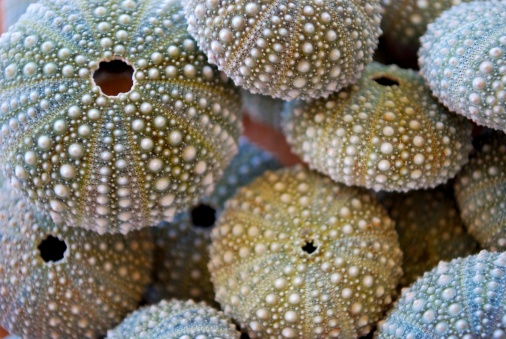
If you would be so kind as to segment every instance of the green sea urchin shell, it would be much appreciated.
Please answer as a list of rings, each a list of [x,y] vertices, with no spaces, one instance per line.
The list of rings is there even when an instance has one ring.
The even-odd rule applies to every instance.
[[[236,195],[228,201],[215,229],[213,229],[209,268],[216,295],[225,312],[236,320],[253,338],[351,338],[367,334],[390,302],[401,273],[401,255],[393,222],[371,194],[364,190],[333,183],[330,179],[300,167],[266,173],[238,191]]]
[[[209,59],[234,80],[236,85],[244,87],[254,93],[268,95],[286,100],[326,96],[356,81],[364,68],[372,59],[373,52],[378,42],[381,8],[378,0],[312,1],[266,1],[252,0],[224,1],[184,0],[184,6],[189,25],[189,30]]]
[[[466,230],[451,192],[446,192],[441,189],[435,190],[421,190],[410,192],[406,194],[389,194],[383,199],[383,203],[387,208],[390,216],[395,222],[395,227],[398,233],[400,246],[403,253],[403,275],[400,282],[401,287],[408,286],[424,273],[435,267],[442,259],[447,261],[459,257],[465,257],[478,251],[478,243]]]
[[[107,339],[136,338],[163,339],[189,339],[193,338],[198,339],[212,338],[231,339],[238,339],[240,334],[235,328],[234,324],[221,312],[210,307],[203,303],[196,303],[191,300],[185,302],[176,300],[167,301],[163,300],[159,304],[146,307],[134,312],[125,319],[116,329],[108,331]]]
[[[50,218],[36,211],[24,198],[13,193],[12,188],[4,184],[0,191],[0,325],[12,333],[27,338],[96,338],[121,321],[124,316],[136,308],[148,283],[152,267],[153,242],[148,229],[130,233],[126,236],[120,235],[99,235],[93,231],[56,225]]]
[[[456,198],[460,208],[461,216],[469,231],[479,242],[484,249],[506,251],[506,217],[505,213],[506,195],[506,137],[502,132],[479,139],[478,150],[476,154],[457,176],[454,186]]]
[[[456,6],[444,12],[433,24],[429,25],[427,32],[421,39],[422,46],[419,52],[420,73],[425,78],[433,93],[441,102],[451,110],[463,115],[481,125],[506,131],[506,1],[475,1]]]
[[[449,262],[441,262],[438,267],[427,273],[408,289],[403,291],[403,295],[380,328],[378,338],[382,339],[391,338],[414,339],[451,338],[503,338],[506,334],[506,291],[504,287],[506,283],[506,253],[491,253],[483,251],[478,254],[463,259],[459,258]]]
[[[210,66],[186,30],[186,24],[179,2],[170,0],[121,1],[117,0],[104,1],[44,0],[29,7],[28,11],[0,40],[0,159],[7,173],[38,207],[50,212],[55,221],[65,220],[68,225],[88,228],[101,232],[126,232],[173,218],[177,212],[186,208],[212,187],[236,152],[239,129],[240,94]],[[120,60],[134,68],[134,83],[130,91],[113,96],[103,94],[100,87],[94,83],[93,75],[101,62]]]
[[[361,79],[357,84],[328,98],[305,102],[296,102],[289,104],[283,114],[284,130],[292,150],[306,161],[310,167],[330,176],[333,180],[350,185],[363,186],[377,190],[398,191],[435,187],[453,177],[468,160],[468,153],[471,147],[471,124],[461,117],[449,112],[435,101],[424,85],[423,80],[413,71],[373,63],[368,66]]]
[[[279,168],[280,164],[269,154],[241,139],[238,155],[231,162],[224,172],[222,179],[216,183],[215,189],[212,194],[202,199],[199,205],[194,208],[189,212],[178,215],[172,223],[161,223],[153,230],[156,241],[155,256],[155,274],[152,293],[155,298],[166,299],[172,298],[202,300],[211,305],[214,303],[214,292],[207,266],[209,261],[208,248],[211,242],[210,233],[216,218],[221,214],[225,201],[231,197],[238,188],[250,182],[266,170]]]

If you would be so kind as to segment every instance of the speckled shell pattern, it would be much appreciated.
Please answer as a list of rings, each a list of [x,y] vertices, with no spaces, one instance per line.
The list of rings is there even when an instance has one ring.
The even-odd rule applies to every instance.
[[[421,39],[422,46],[419,53],[420,74],[425,78],[433,93],[441,102],[451,110],[463,115],[480,125],[506,131],[506,0],[493,1],[475,1],[455,6],[444,12],[433,24],[429,25],[426,33]]]
[[[350,0],[330,1],[326,0],[304,1],[274,0],[262,1],[256,0],[224,1],[184,0],[185,13],[189,24],[189,30],[211,62],[216,64],[222,70],[238,85],[249,90],[253,93],[268,95],[286,100],[327,96],[331,93],[357,81],[361,71],[372,59],[372,54],[378,43],[381,7],[378,0]]]
[[[398,233],[400,246],[403,253],[403,275],[400,281],[400,287],[407,287],[426,272],[434,268],[442,260],[448,261],[458,257],[464,257],[478,252],[479,247],[477,241],[468,233],[462,220],[455,200],[451,191],[443,188],[429,190],[416,190],[406,194],[396,193],[389,194],[380,201],[386,206],[390,216],[395,222],[395,227]]]
[[[22,197],[15,193],[9,185],[4,184],[0,192],[0,324],[11,333],[26,338],[96,338],[121,321],[126,314],[136,309],[149,282],[153,263],[152,257],[153,243],[151,235],[148,229],[133,232],[126,236],[120,234],[100,236],[95,232],[79,228],[70,228],[54,224],[50,218],[37,211]],[[67,247],[60,261],[46,261],[39,246],[51,236],[64,242]]]
[[[338,182],[370,188],[375,190],[400,191],[434,187],[453,177],[468,160],[468,154],[471,148],[471,124],[465,119],[448,111],[433,98],[424,84],[423,79],[413,71],[400,69],[396,66],[386,66],[371,62],[358,83],[325,99],[306,101],[294,101],[285,106],[283,117],[284,123],[283,128],[293,152],[299,155],[310,167],[323,173]],[[378,84],[375,80],[385,79],[399,83],[391,86]]]
[[[391,296],[401,275],[401,253],[393,223],[384,210],[369,192],[335,183],[323,176],[299,166],[273,172],[269,171],[238,191],[236,195],[228,201],[215,229],[213,229],[209,268],[216,295],[225,313],[239,322],[252,338],[353,338],[367,334],[391,301]]]
[[[123,339],[138,338],[161,339],[204,339],[209,338],[232,339],[239,339],[240,333],[235,329],[235,325],[222,312],[208,306],[204,302],[196,303],[192,300],[186,301],[173,300],[167,301],[163,300],[158,304],[143,308],[130,314],[119,326],[108,332],[106,339]]]
[[[475,155],[459,174],[454,182],[455,193],[461,213],[462,218],[469,231],[480,243],[483,248],[492,251],[506,251],[506,216],[505,212],[506,198],[506,136],[501,132],[483,137],[477,141],[477,151]]]
[[[65,221],[68,225],[89,228],[99,232],[125,232],[168,220],[210,191],[237,150],[240,127],[240,95],[217,69],[207,63],[205,55],[198,51],[196,43],[187,32],[185,19],[179,2],[170,0],[102,0],[98,1],[44,0],[29,7],[29,11],[0,40],[0,159],[6,174],[38,207],[50,213],[55,221]],[[111,96],[105,95],[94,82],[93,75],[101,61],[121,60],[134,69],[133,86],[129,92]]]
[[[504,287],[506,283],[506,253],[492,253],[483,251],[476,255],[457,259],[450,262],[442,262],[434,269],[426,274],[408,289],[404,290],[401,298],[381,326],[377,338],[427,339],[432,338],[501,338],[506,336],[506,291]]]
[[[196,301],[203,301],[214,306],[215,302],[214,288],[211,283],[210,276],[207,266],[209,259],[208,248],[211,243],[210,235],[212,227],[202,227],[194,224],[191,211],[179,214],[174,221],[170,223],[163,222],[153,229],[153,235],[156,240],[155,259],[155,272],[153,286],[153,295],[158,298],[169,299],[169,298],[192,299]],[[233,195],[238,188],[250,182],[265,171],[279,168],[280,164],[268,153],[259,149],[245,140],[241,138],[238,154],[225,170],[222,179],[216,183],[215,188],[212,194],[203,198],[200,203],[214,209],[216,218],[221,214],[225,201]]]

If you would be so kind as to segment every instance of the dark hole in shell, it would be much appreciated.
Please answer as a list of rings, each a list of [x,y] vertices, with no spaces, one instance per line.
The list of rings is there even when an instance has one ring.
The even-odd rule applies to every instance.
[[[194,226],[205,228],[211,227],[214,225],[216,218],[216,212],[214,208],[205,204],[201,204],[192,209],[191,214],[192,222]]]
[[[397,80],[389,78],[384,76],[381,76],[379,77],[371,79],[373,80],[377,83],[383,86],[389,86],[387,87],[394,86],[399,86],[400,84]]]
[[[305,242],[307,243],[302,247],[302,250],[309,254],[311,254],[315,252],[317,248],[318,247],[314,246],[313,241],[309,242]]]
[[[57,238],[50,235],[40,243],[38,247],[39,251],[42,258],[45,262],[51,262],[49,261],[57,262],[63,259],[66,251],[67,247],[66,243],[58,238]]]
[[[104,94],[110,96],[116,96],[120,94],[129,92],[133,86],[132,76],[134,72],[133,68],[125,62],[121,60],[112,60],[110,61],[106,61],[100,62],[99,67],[93,74],[93,78],[95,82],[101,89]]]

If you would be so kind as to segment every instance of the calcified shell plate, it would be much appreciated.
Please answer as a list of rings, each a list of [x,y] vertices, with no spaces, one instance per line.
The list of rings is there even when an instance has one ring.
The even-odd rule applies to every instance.
[[[28,11],[0,40],[0,160],[8,177],[40,208],[50,212],[54,220],[103,232],[125,232],[174,218],[175,214],[195,202],[202,195],[211,191],[213,185],[236,152],[239,131],[240,96],[197,49],[196,44],[187,32],[183,13],[178,2],[169,0],[121,1],[117,0],[103,1],[44,0],[29,7]],[[113,96],[106,95],[94,82],[93,75],[102,61],[120,60],[134,68],[133,85],[130,91]]]
[[[136,338],[165,339],[189,339],[194,338],[199,339],[209,338],[232,339],[239,339],[240,333],[235,329],[235,325],[221,312],[208,306],[204,303],[195,303],[193,300],[185,301],[172,300],[168,301],[163,300],[159,303],[139,310],[134,312],[125,319],[119,326],[114,329],[109,331],[107,335],[107,339]]]
[[[401,253],[393,223],[384,210],[369,192],[333,183],[330,179],[300,167],[266,173],[242,189],[228,201],[215,229],[213,229],[209,268],[216,295],[225,313],[236,319],[252,338],[327,338],[340,337],[349,338],[367,334],[391,301],[391,296],[401,275]]]
[[[444,12],[434,23],[429,25],[426,33],[421,39],[422,46],[419,53],[420,74],[425,78],[433,93],[441,102],[451,110],[463,115],[479,124],[506,132],[506,1],[494,1],[476,1],[455,6]]]
[[[483,251],[478,254],[464,259],[459,258],[449,262],[441,262],[438,267],[427,273],[408,289],[404,290],[402,297],[381,326],[378,338],[426,339],[433,338],[503,338],[506,334],[506,291],[504,287],[506,283],[506,253],[491,253]]]
[[[234,1],[200,0],[184,0],[184,6],[189,25],[189,30],[209,59],[234,80],[236,85],[244,87],[254,93],[268,95],[286,100],[326,96],[356,81],[364,68],[372,59],[372,55],[378,43],[381,7],[378,0],[311,1],[245,0]]]
[[[413,71],[401,69],[395,66],[386,66],[376,63],[370,63],[358,83],[325,99],[290,103],[283,112],[284,130],[292,150],[306,161],[310,167],[327,175],[336,181],[350,185],[362,186],[376,190],[401,191],[433,187],[452,178],[468,160],[468,153],[471,148],[471,124],[465,119],[448,111],[434,99],[424,84],[423,79]]]
[[[71,228],[55,225],[50,218],[38,212],[21,197],[14,193],[11,186],[4,184],[0,191],[0,325],[12,333],[27,338],[96,338],[120,322],[123,317],[136,308],[148,283],[153,264],[152,257],[153,245],[151,235],[148,229],[133,232],[126,236],[109,234],[100,236],[95,232],[79,228]]]

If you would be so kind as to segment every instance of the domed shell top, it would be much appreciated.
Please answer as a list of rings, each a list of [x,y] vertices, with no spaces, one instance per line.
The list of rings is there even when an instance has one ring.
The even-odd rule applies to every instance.
[[[240,97],[238,91],[207,63],[205,55],[199,52],[195,42],[187,32],[183,12],[178,2],[170,0],[120,0],[102,1],[43,0],[31,6],[26,14],[0,38],[0,160],[7,174],[39,208],[50,212],[55,221],[65,220],[68,225],[88,228],[101,232],[126,232],[173,218],[176,213],[194,203],[203,194],[212,190],[212,186],[236,152],[239,132]],[[94,80],[94,71],[114,60],[133,70],[133,85],[128,92],[108,96]]]
[[[506,1],[475,1],[458,5],[442,13],[440,17],[428,26],[428,30],[421,39],[422,46],[419,52],[420,73],[425,78],[433,93],[441,102],[451,110],[463,115],[481,125],[506,131]]]
[[[250,0],[228,1],[184,0],[185,13],[189,24],[189,30],[209,59],[234,80],[235,84],[243,87],[255,93],[268,95],[286,100],[327,96],[331,93],[355,82],[366,65],[370,62],[380,34],[380,8],[379,0],[309,1],[269,1]]]
[[[13,193],[12,188],[4,183],[0,191],[0,324],[11,333],[27,338],[96,338],[121,321],[124,316],[136,308],[148,283],[153,263],[152,259],[153,243],[148,229],[130,233],[126,236],[109,234],[100,236],[95,232],[83,229],[56,225],[50,218],[37,211],[21,197]]]
[[[236,319],[252,338],[351,338],[367,334],[390,302],[393,293],[401,275],[401,253],[393,223],[386,212],[368,191],[333,183],[330,179],[301,167],[295,167],[266,173],[238,191],[236,195],[228,201],[216,227],[212,232],[209,268],[217,299],[226,314]]]
[[[449,260],[470,255],[478,251],[478,243],[466,230],[451,192],[447,192],[441,188],[433,190],[419,190],[410,192],[406,194],[396,193],[387,195],[382,201],[387,208],[390,216],[395,222],[395,227],[398,233],[400,246],[403,253],[403,275],[400,282],[401,287],[407,287],[425,272],[431,270],[442,260]]]
[[[455,259],[450,262],[442,262],[434,269],[427,273],[408,289],[403,290],[403,295],[382,324],[377,338],[427,339],[432,338],[503,338],[506,334],[506,291],[504,287],[506,283],[506,253],[491,253],[483,251],[478,254],[464,258]]]
[[[454,184],[456,198],[459,205],[461,216],[469,231],[480,243],[483,248],[494,251],[506,251],[506,218],[505,214],[506,194],[506,136],[501,132],[478,139],[477,153],[462,170],[457,177]]]
[[[224,172],[222,179],[216,183],[215,189],[212,194],[202,199],[200,203],[189,211],[178,215],[174,221],[170,223],[163,222],[153,229],[153,233],[155,240],[155,265],[153,287],[150,295],[156,300],[174,298],[204,301],[211,305],[215,304],[214,297],[214,291],[207,266],[209,261],[208,248],[211,242],[210,233],[215,221],[221,214],[225,201],[233,195],[238,188],[250,182],[266,170],[280,168],[279,163],[269,154],[248,143],[245,139],[241,139],[238,155],[231,162]]]
[[[433,187],[453,177],[468,160],[468,153],[471,148],[471,124],[465,119],[448,111],[434,100],[420,77],[414,71],[373,63],[368,66],[357,84],[327,98],[304,102],[294,102],[287,105],[283,115],[285,133],[294,153],[298,154],[313,168],[329,176],[334,180],[349,185],[364,186],[375,190],[402,191]]]
[[[235,325],[222,312],[208,306],[204,302],[196,303],[191,300],[185,301],[173,300],[168,301],[162,300],[160,303],[143,308],[134,312],[124,319],[122,323],[113,330],[108,331],[106,339],[137,338],[164,339],[202,339],[206,338],[239,339],[240,333],[235,329]]]

